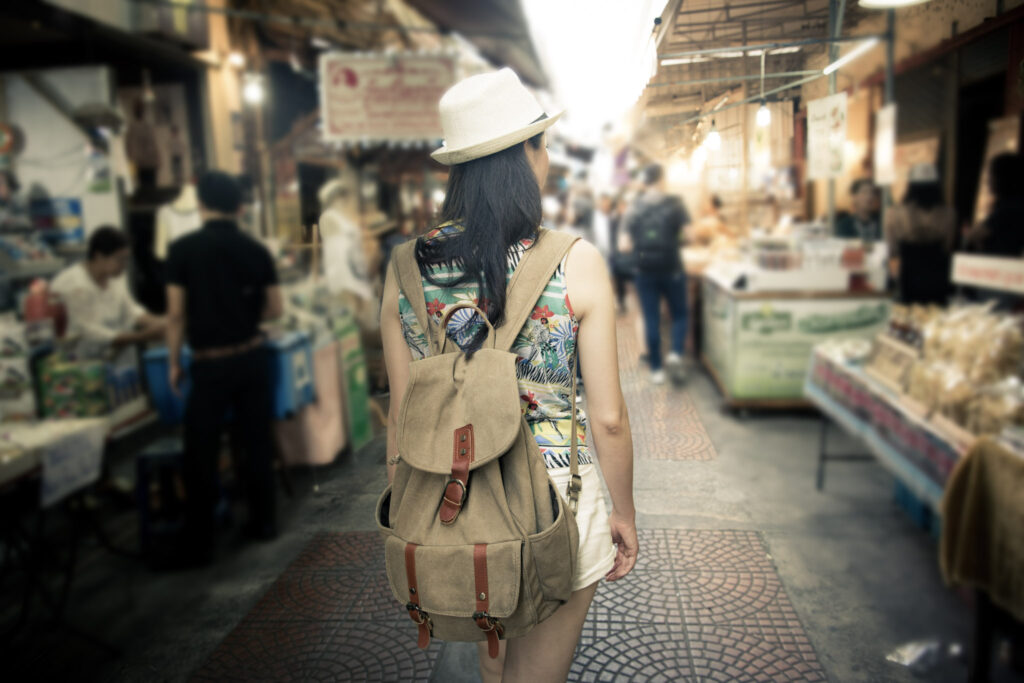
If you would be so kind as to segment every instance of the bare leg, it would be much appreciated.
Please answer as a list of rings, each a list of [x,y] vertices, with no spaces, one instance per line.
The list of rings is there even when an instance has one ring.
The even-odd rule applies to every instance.
[[[486,641],[477,643],[480,665],[480,670],[482,683],[501,683],[506,653],[506,641],[502,640],[499,644],[499,656],[495,659],[490,658],[488,652],[488,645]]]
[[[508,641],[502,682],[507,683],[564,683],[567,679],[575,650],[579,640],[584,622],[598,584],[596,583],[574,592],[568,602],[557,610],[551,617],[535,627],[525,636]]]

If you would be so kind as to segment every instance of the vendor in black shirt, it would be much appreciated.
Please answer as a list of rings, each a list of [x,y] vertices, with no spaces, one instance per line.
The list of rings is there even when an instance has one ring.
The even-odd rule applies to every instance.
[[[272,466],[271,395],[269,365],[260,328],[261,322],[281,316],[282,302],[272,257],[265,247],[242,232],[236,223],[241,207],[241,189],[233,178],[223,172],[206,172],[197,186],[203,228],[176,241],[170,249],[167,265],[168,335],[170,381],[173,387],[179,387],[183,378],[180,356],[186,338],[193,351],[191,370],[192,388],[186,407],[184,480],[187,497],[184,556],[178,560],[185,564],[200,564],[211,560],[214,542],[213,528],[217,467],[224,416],[230,408],[244,436],[245,456],[243,470],[249,505],[249,533],[263,540],[275,536],[275,492]]]
[[[850,189],[851,203],[851,212],[843,212],[836,218],[835,231],[835,237],[847,239],[858,239],[868,242],[879,241],[882,235],[879,219],[877,190],[872,180],[864,178],[853,181]]]
[[[986,255],[1014,258],[1024,257],[1024,193],[1021,188],[1024,181],[1024,159],[1019,154],[1005,153],[993,158],[989,165],[988,185],[993,198],[989,214],[983,222],[969,233],[966,246],[969,251]]]

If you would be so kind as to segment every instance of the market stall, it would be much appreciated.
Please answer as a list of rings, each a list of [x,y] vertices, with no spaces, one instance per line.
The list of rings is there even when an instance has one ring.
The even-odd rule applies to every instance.
[[[859,243],[823,238],[749,242],[735,261],[714,261],[703,270],[701,358],[720,389],[728,406],[736,408],[786,408],[807,406],[802,389],[814,346],[828,339],[871,339],[884,325],[889,315],[889,302],[884,292],[884,273],[881,263]]]
[[[991,306],[963,306],[949,309],[896,307],[886,330],[872,342],[829,342],[816,347],[804,389],[806,397],[827,416],[863,442],[873,456],[890,470],[915,501],[937,514],[948,478],[966,453],[983,437],[1002,439],[1011,449],[1019,449],[1019,427],[1024,417],[1024,391],[1019,375],[1024,342],[1019,319],[991,312]],[[823,487],[826,462],[851,458],[828,455],[825,422],[818,462],[818,485]],[[925,513],[926,521],[937,517]]]

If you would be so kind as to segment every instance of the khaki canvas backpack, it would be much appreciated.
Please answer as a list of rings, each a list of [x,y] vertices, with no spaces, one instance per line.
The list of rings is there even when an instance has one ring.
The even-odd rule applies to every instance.
[[[386,571],[393,594],[419,628],[419,647],[427,648],[431,636],[454,641],[488,641],[490,657],[497,657],[499,639],[521,636],[553,613],[572,593],[578,551],[578,531],[574,515],[582,484],[578,471],[575,407],[572,403],[571,475],[567,506],[555,488],[521,408],[516,369],[517,356],[511,349],[517,335],[575,238],[542,229],[535,244],[525,252],[509,283],[505,323],[496,330],[473,304],[454,305],[442,323],[438,341],[427,315],[414,241],[397,249],[392,262],[399,287],[411,303],[430,345],[431,355],[410,365],[409,383],[402,400],[397,426],[398,463],[394,480],[378,500],[376,518],[385,542]],[[476,309],[490,330],[485,344],[469,358],[444,334],[452,311],[467,307]]]

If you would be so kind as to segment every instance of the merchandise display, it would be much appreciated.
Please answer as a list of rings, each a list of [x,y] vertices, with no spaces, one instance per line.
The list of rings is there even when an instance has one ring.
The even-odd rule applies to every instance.
[[[30,420],[36,416],[36,403],[30,368],[29,353],[25,325],[19,322],[12,316],[0,316],[0,421]]]
[[[43,417],[60,419],[104,416],[137,399],[143,394],[139,372],[135,366],[129,364],[117,365],[98,360],[82,361],[70,360],[57,353],[44,358],[39,364],[38,375]]]
[[[994,313],[990,306],[966,306],[945,310],[935,307],[896,307],[885,338],[878,339],[878,347],[897,348],[902,344],[908,367],[904,377],[894,377],[891,372],[881,371],[893,381],[896,389],[918,405],[923,414],[954,430],[961,429],[968,433],[957,436],[968,441],[980,436],[1000,434],[1004,429],[1024,423],[1024,388],[1020,376],[1024,353],[1024,334],[1020,318]]]

